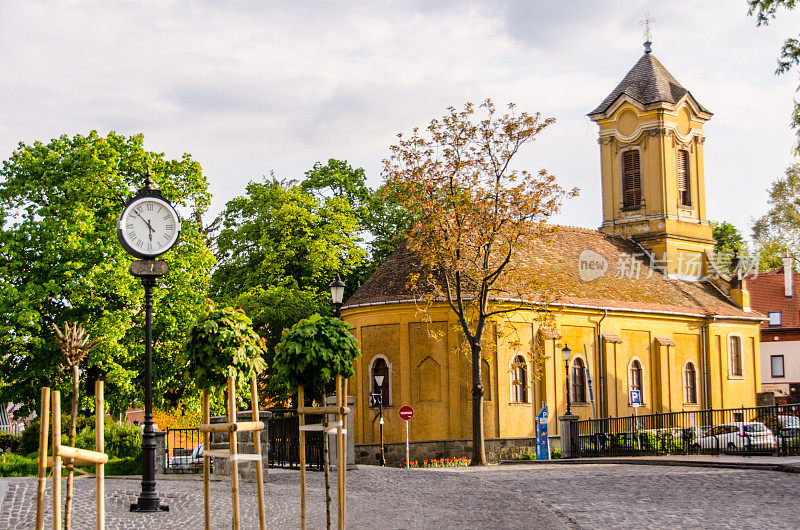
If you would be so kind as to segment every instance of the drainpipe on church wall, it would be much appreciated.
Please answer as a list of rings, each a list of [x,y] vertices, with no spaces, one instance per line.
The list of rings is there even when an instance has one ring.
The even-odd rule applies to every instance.
[[[605,347],[602,335],[601,326],[603,321],[607,316],[609,310],[605,309],[603,317],[599,321],[597,325],[598,355],[599,364],[598,375],[598,393],[600,413],[599,418],[606,418],[605,403]]]
[[[703,354],[703,380],[704,408],[708,409],[711,408],[709,393],[709,385],[710,385],[708,369],[708,352],[710,345],[709,327],[711,323],[713,323],[716,317],[711,317],[711,320],[707,320],[705,324],[703,325],[701,334]]]

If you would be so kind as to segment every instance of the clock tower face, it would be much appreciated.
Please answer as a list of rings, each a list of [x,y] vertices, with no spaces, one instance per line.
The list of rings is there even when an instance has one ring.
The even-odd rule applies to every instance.
[[[127,206],[118,220],[117,229],[118,238],[125,249],[135,257],[146,259],[152,259],[168,251],[177,241],[180,229],[180,220],[175,210],[169,203],[162,199],[151,197],[144,197],[133,201]]]

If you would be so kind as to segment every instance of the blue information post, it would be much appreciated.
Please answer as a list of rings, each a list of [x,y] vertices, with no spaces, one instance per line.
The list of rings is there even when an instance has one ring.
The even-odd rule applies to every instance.
[[[542,402],[542,406],[536,416],[536,460],[550,460],[550,450],[548,432],[548,414],[546,402]]]

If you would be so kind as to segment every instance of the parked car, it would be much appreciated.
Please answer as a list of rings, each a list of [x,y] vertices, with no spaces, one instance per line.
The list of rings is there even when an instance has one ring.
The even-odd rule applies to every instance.
[[[177,448],[174,451],[175,456],[169,457],[167,459],[167,467],[171,469],[186,469],[201,466],[203,462],[203,443],[199,443],[190,451],[180,455],[181,449]]]
[[[777,444],[776,438],[772,431],[760,422],[736,422],[715,426],[698,439],[695,446],[703,449],[723,451],[742,451],[771,450],[775,448]]]
[[[800,435],[800,418],[792,415],[777,415],[778,422],[782,425],[778,434],[782,438],[793,438]]]

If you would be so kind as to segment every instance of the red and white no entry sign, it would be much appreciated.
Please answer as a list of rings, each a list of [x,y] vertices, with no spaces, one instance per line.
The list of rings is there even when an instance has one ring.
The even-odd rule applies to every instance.
[[[403,406],[399,409],[399,414],[400,418],[407,421],[413,418],[413,416],[414,412],[412,407],[407,405]]]

